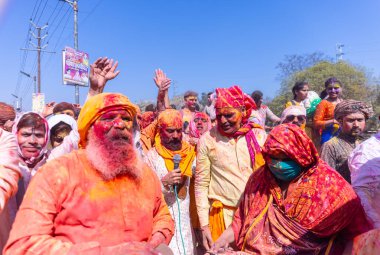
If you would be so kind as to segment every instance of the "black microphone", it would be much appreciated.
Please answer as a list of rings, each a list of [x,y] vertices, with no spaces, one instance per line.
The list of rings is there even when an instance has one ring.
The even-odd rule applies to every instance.
[[[173,156],[174,168],[175,169],[179,168],[179,165],[181,160],[181,156],[178,154],[176,154]],[[174,184],[173,186],[176,191],[178,187],[178,184]]]

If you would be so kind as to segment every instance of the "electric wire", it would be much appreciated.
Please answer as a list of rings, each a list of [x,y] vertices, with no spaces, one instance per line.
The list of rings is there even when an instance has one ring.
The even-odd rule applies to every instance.
[[[65,11],[64,15],[61,16],[59,21],[57,25],[51,34],[50,32],[49,34],[50,38],[53,38],[54,35],[60,26],[60,25],[62,22],[64,18],[68,13],[70,11],[71,7],[68,6],[66,12]]]
[[[64,4],[60,2],[58,2],[58,4],[61,3],[60,7],[57,13],[57,15],[55,15],[52,21],[53,22],[48,21],[49,25],[48,31],[54,26],[55,22],[60,15],[62,10],[64,6]],[[50,21],[51,16],[49,19]]]
[[[68,10],[65,15],[67,15],[66,17],[66,20],[64,21],[64,25],[58,37],[52,50],[53,51],[55,52],[57,48],[57,47],[60,43],[64,32],[69,22],[68,22],[71,15],[68,15],[67,14]],[[44,65],[44,68],[48,67],[47,68],[46,70],[50,70],[50,69],[52,66],[53,65],[49,65],[54,55],[52,54],[50,54]]]
[[[22,59],[20,62],[20,68],[18,72],[18,77],[16,85],[14,94],[20,97],[20,89],[23,78],[23,75],[19,72],[23,70],[24,70],[25,66],[28,56],[29,51],[28,50],[24,50],[22,54]],[[38,1],[36,1],[34,5],[30,20],[36,19],[35,18],[38,12],[42,2],[42,0]],[[30,33],[32,26],[30,22],[29,23],[29,27],[28,25],[27,33],[24,45],[24,48],[29,49],[28,44],[31,38],[31,34]],[[37,6],[38,4],[38,8]],[[34,15],[34,19],[33,17]]]
[[[81,21],[82,24],[86,22],[86,21],[98,7],[101,3],[103,0],[99,0],[90,11]]]
[[[181,213],[179,201],[178,196],[177,185],[174,185],[174,190],[176,201],[178,208],[178,223],[179,227],[178,227],[179,229],[182,245],[183,250],[184,254],[185,255],[186,253],[185,245],[183,237],[182,230],[181,225],[182,227],[181,220]]]
[[[54,15],[57,8],[60,2],[61,1],[57,1],[57,2],[55,6],[48,19],[47,20],[47,24],[49,24],[50,26],[50,21],[53,16]]]
[[[32,13],[30,17],[32,19],[33,16],[36,9],[37,3],[39,1],[36,1],[34,5]]]
[[[48,0],[46,0],[44,5],[38,18],[35,23],[38,27],[39,25],[40,20],[43,15],[47,5]]]
[[[39,3],[39,4],[35,13],[34,12],[34,17],[31,19],[34,20],[35,20],[36,17],[38,12],[39,12],[40,7],[42,2],[42,0],[40,0]],[[33,16],[33,12],[32,15]]]

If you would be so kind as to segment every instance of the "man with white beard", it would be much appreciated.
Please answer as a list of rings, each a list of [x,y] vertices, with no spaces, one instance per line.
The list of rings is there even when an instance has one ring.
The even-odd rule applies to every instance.
[[[90,98],[83,107],[78,119],[78,127],[81,149],[49,162],[40,169],[30,184],[15,220],[4,254],[128,254],[130,242],[148,242],[147,249],[154,248],[162,244],[168,244],[173,236],[174,224],[162,195],[160,181],[155,174],[139,157],[133,145],[133,120],[136,115],[137,107],[130,102],[128,98],[120,94],[103,93]]]

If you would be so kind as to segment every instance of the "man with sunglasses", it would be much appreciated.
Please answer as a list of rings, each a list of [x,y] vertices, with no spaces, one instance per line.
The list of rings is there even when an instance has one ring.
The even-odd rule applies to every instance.
[[[351,183],[350,171],[348,165],[348,157],[357,145],[358,145],[364,140],[362,134],[365,129],[366,120],[372,116],[373,112],[372,108],[363,102],[354,100],[344,100],[336,105],[334,112],[334,117],[339,123],[341,130],[338,136],[331,139],[322,146],[321,158],[342,175],[347,182]]]
[[[297,105],[293,105],[288,107],[282,112],[281,119],[281,123],[290,123],[294,124],[298,126],[304,130],[305,129],[306,121],[306,109],[302,106]]]

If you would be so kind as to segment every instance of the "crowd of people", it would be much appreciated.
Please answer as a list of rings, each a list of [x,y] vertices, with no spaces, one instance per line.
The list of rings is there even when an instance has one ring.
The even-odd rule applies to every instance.
[[[309,90],[309,84],[304,81],[297,82],[292,89],[294,98],[287,102],[279,118],[263,102],[263,93],[257,89],[249,96],[237,85],[226,88],[219,88],[207,94],[209,102],[204,106],[198,105],[198,94],[193,91],[185,92],[183,108],[170,104],[168,93],[172,82],[161,69],[155,71],[153,80],[157,87],[157,103],[141,109],[121,93],[104,93],[107,82],[118,76],[117,63],[107,58],[100,58],[91,65],[89,90],[86,101],[82,107],[65,102],[47,104],[42,113],[30,112],[16,113],[12,106],[0,102],[0,247],[4,255],[25,254],[217,254],[380,254],[380,248],[380,154],[380,132],[367,139],[363,137],[366,121],[375,114],[368,103],[342,97],[343,84],[334,77],[327,79],[321,95]],[[267,119],[275,124],[267,127]]]

